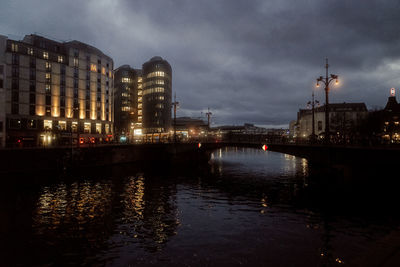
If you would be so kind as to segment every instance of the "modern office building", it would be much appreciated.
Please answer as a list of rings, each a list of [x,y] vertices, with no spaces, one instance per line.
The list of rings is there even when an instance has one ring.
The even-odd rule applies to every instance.
[[[133,125],[137,118],[137,90],[135,90],[135,85],[136,75],[135,70],[128,65],[124,65],[114,70],[114,111],[115,115],[114,119],[114,123],[116,139],[120,141],[125,141],[130,138],[133,133]]]
[[[9,39],[5,36],[0,37],[0,44],[5,43],[4,47],[0,45],[0,63],[4,57],[3,84],[5,91],[5,114],[6,146],[66,145],[71,143],[98,142],[107,142],[112,139],[113,121],[112,99],[113,95],[113,60],[98,49],[94,47],[78,41],[60,42],[32,34],[26,36],[20,41]]]
[[[131,142],[138,139],[141,139],[142,135],[142,78],[140,69],[134,69],[127,65],[122,65],[114,71],[114,108],[115,116],[114,121],[116,138],[121,142]]]
[[[142,66],[143,84],[143,129],[145,134],[162,133],[168,133],[171,129],[171,111],[172,89],[172,70],[170,64],[165,60],[158,56],[152,58]]]

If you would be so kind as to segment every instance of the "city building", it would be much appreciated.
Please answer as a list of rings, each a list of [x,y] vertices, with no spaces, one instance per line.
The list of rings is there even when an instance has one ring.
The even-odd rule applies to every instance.
[[[63,145],[74,143],[87,143],[107,142],[112,139],[113,121],[112,99],[113,95],[113,60],[98,49],[87,44],[77,41],[59,42],[33,34],[25,36],[21,41],[8,39],[5,35],[0,37],[0,49],[0,61],[4,58],[3,83],[5,90],[5,113],[6,121],[5,125],[7,146],[32,146]]]
[[[142,96],[143,92],[142,87],[142,70],[132,68],[128,65],[124,65],[114,70],[114,109],[115,115],[114,119],[115,133],[117,140],[121,142],[134,142],[142,139]]]
[[[132,138],[134,133],[134,125],[137,121],[138,114],[137,113],[137,92],[135,84],[136,78],[136,74],[135,70],[128,65],[124,65],[114,70],[114,113],[115,115],[114,120],[114,124],[115,136],[118,141],[124,142]]]
[[[194,139],[206,137],[208,133],[208,123],[200,119],[196,119],[188,117],[178,117],[175,122],[173,126],[176,130],[177,139],[183,141],[189,140],[190,139]]]
[[[144,63],[142,67],[143,87],[143,129],[144,133],[149,134],[158,133],[160,138],[162,132],[164,135],[168,134],[171,129],[171,111],[172,89],[172,70],[170,64],[165,60],[158,56],[157,56]]]
[[[331,138],[341,140],[350,138],[350,136],[354,134],[354,131],[363,121],[367,117],[368,113],[365,103],[331,103],[329,106],[329,113]],[[299,138],[308,139],[312,134],[312,109],[300,109],[297,115],[297,132],[294,134]],[[325,131],[325,104],[324,106],[318,107],[314,109],[314,126],[315,134],[322,138]]]
[[[5,98],[6,94],[5,93],[6,76],[5,69],[6,71],[6,66],[5,53],[0,53],[0,148],[5,147],[6,131],[5,122],[6,124],[6,115],[5,110],[6,112]],[[6,45],[6,37],[4,36],[0,36],[0,51],[5,51]]]

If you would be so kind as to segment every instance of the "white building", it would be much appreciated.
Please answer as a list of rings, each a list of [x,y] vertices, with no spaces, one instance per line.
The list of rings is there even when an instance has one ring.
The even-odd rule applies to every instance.
[[[358,124],[367,117],[368,111],[364,103],[331,103],[329,107],[330,130],[331,136],[345,136],[355,129]],[[312,134],[312,109],[300,109],[298,113],[297,126],[297,138],[309,138]],[[324,134],[325,130],[325,105],[314,109],[314,114],[315,130],[315,134],[319,136]]]

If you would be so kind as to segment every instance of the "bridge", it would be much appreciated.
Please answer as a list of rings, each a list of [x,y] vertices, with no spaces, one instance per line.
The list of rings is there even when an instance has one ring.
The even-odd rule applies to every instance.
[[[20,149],[0,149],[0,173],[42,171],[56,171],[79,167],[91,168],[101,166],[137,162],[148,162],[155,161],[167,163],[175,163],[208,161],[212,152],[218,149],[228,147],[243,147],[261,149],[264,144],[267,146],[267,150],[292,155],[306,159],[313,163],[333,165],[354,165],[371,164],[394,166],[400,158],[400,147],[386,146],[354,146],[332,145],[296,144],[274,143],[262,143],[258,141],[248,142],[219,142],[168,143],[117,145],[108,145],[89,147],[26,148]]]

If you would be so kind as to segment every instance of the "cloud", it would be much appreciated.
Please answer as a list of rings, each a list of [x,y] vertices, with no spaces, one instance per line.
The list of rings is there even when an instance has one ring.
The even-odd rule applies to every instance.
[[[324,74],[324,61],[327,56],[330,61],[330,72],[338,74],[342,84],[330,91],[331,102],[365,102],[369,107],[384,106],[391,87],[400,87],[398,77],[400,62],[400,36],[398,31],[400,4],[395,1],[378,1],[366,0],[362,2],[341,0],[264,1],[260,0],[246,1],[242,0],[234,1],[225,0],[205,1],[165,0],[141,1],[119,0],[62,1],[38,0],[28,1],[14,0],[3,3],[0,12],[0,33],[21,36],[36,32],[61,40],[75,39],[94,45],[113,58],[116,67],[126,63],[137,68],[153,56],[159,55],[168,60],[173,68],[173,88],[181,105],[178,116],[198,116],[210,106],[218,124],[240,124],[251,122],[262,125],[283,125],[296,118],[296,113],[310,98],[316,78]],[[320,89],[315,95],[323,102],[325,93]]]

